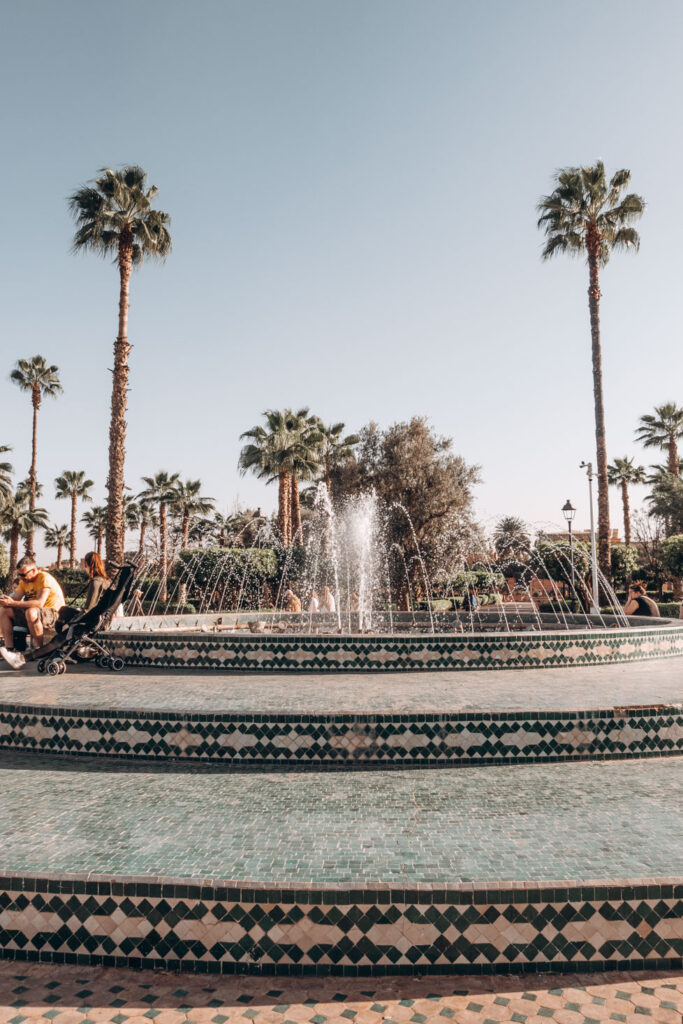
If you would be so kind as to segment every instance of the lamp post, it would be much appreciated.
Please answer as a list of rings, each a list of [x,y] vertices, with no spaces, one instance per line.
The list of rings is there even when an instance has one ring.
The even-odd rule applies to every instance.
[[[592,488],[593,470],[592,463],[583,461],[580,464],[580,468],[585,468],[587,474],[589,486],[590,528],[591,542],[592,574],[592,605],[590,610],[591,614],[600,614],[599,604],[598,581],[598,573],[596,543],[594,522]]]
[[[571,606],[573,612],[574,610],[575,588],[575,576],[574,567],[573,546],[572,523],[576,513],[576,510],[568,498],[566,502],[562,508],[562,512],[568,526],[570,556],[571,578]]]

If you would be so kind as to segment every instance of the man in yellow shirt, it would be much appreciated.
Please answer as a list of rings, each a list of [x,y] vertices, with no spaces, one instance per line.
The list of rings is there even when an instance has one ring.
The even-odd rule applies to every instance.
[[[19,561],[17,566],[19,582],[15,592],[10,596],[0,595],[0,628],[4,641],[4,646],[0,647],[0,656],[14,668],[20,668],[24,663],[24,655],[14,650],[13,631],[15,625],[25,625],[31,635],[34,648],[42,646],[44,641],[44,630],[54,628],[60,609],[66,604],[63,593],[58,581],[46,570],[38,569],[34,560],[27,555]]]

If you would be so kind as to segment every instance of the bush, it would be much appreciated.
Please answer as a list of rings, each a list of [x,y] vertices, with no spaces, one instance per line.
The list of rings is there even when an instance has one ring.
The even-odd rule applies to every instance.
[[[661,616],[665,618],[679,618],[680,613],[681,603],[677,601],[669,601],[667,602],[657,602],[660,613]]]
[[[88,582],[87,572],[83,568],[75,567],[72,569],[68,568],[56,569],[51,573],[60,584],[67,600],[74,598],[84,590]]]

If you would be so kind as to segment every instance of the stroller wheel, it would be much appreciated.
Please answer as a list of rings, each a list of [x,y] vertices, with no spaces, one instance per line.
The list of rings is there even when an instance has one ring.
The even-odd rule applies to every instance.
[[[110,669],[115,672],[119,672],[123,670],[125,666],[125,662],[122,658],[118,657],[111,657],[109,665]]]
[[[110,657],[107,655],[102,655],[97,658],[97,662],[98,666],[102,668],[106,668],[110,666]]]
[[[48,675],[53,676],[59,675],[61,671],[61,667],[64,663],[57,659],[53,659],[48,661],[46,667],[46,671]]]
[[[45,659],[37,661],[37,670],[40,674],[44,674],[46,671],[46,663]]]
[[[65,661],[60,661],[59,664],[59,674],[63,674],[66,673],[67,667],[67,666]]]

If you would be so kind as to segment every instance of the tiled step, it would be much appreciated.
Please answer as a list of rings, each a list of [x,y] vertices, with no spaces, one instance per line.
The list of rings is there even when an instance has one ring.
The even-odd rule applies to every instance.
[[[680,811],[683,794],[683,760],[448,770],[439,773],[389,772],[324,774],[222,773],[187,767],[182,771],[123,764],[1,756],[0,806],[6,835],[0,855],[0,941],[3,955],[23,959],[265,973],[364,973],[598,969],[677,966],[683,957],[683,838]]]

